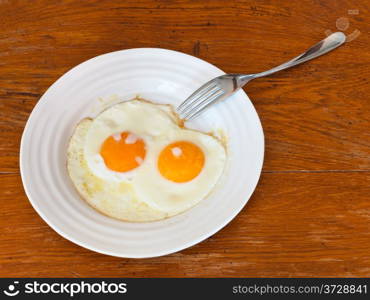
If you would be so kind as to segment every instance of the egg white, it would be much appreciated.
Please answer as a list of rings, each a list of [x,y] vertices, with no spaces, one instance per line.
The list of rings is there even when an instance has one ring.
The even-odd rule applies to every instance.
[[[145,222],[159,220],[169,217],[166,213],[152,208],[144,202],[138,200],[132,186],[123,182],[119,182],[114,180],[110,181],[97,176],[88,166],[87,162],[84,156],[84,146],[86,139],[87,133],[93,121],[90,119],[83,119],[77,126],[70,140],[67,153],[67,169],[70,177],[76,189],[83,199],[94,208],[107,216],[130,222]]]
[[[223,171],[226,159],[226,153],[225,148],[219,140],[207,134],[192,130],[180,128],[176,117],[168,106],[149,103],[137,100],[133,100],[117,104],[109,108],[92,120],[85,120],[78,125],[69,145],[68,156],[68,168],[71,178],[77,189],[86,201],[100,211],[110,216],[128,221],[148,221],[159,220],[182,212],[195,205],[210,193],[218,181]],[[178,141],[188,141],[195,144],[203,151],[205,158],[205,163],[199,175],[191,181],[183,183],[176,183],[165,178],[161,175],[157,167],[157,162],[160,153],[167,145]],[[124,131],[131,132],[144,140],[146,147],[146,156],[140,166],[129,172],[121,173],[112,171],[106,167],[99,153],[102,144],[106,138],[119,134]]]

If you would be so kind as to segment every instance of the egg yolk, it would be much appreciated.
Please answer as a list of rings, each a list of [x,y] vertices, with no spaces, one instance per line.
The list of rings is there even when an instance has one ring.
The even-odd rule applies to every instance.
[[[204,165],[205,159],[203,151],[196,145],[190,142],[184,141],[179,141],[174,143],[167,145],[161,152],[158,159],[158,169],[162,176],[169,180],[179,183],[187,182],[195,178],[201,171]]]
[[[145,157],[146,153],[145,144],[143,140],[137,136],[132,133],[128,132],[124,132],[115,134],[107,138],[102,145],[100,150],[100,154],[104,160],[105,164],[110,170],[120,172],[126,172],[136,168],[141,164]]]

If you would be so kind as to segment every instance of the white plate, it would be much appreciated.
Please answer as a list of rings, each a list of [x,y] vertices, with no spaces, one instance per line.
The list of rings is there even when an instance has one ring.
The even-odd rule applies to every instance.
[[[112,95],[118,95],[121,100],[130,99],[137,95],[152,101],[177,105],[197,88],[210,79],[223,73],[220,69],[202,60],[182,53],[169,50],[152,48],[141,48],[114,52],[99,56],[82,63],[65,74],[54,83],[40,99],[29,118],[22,137],[20,155],[21,174],[25,190],[33,207],[50,226],[63,237],[79,245],[94,251],[114,256],[134,258],[154,257],[176,252],[196,244],[214,234],[234,218],[247,202],[255,188],[261,172],[264,152],[264,140],[262,127],[256,111],[245,93],[241,90],[231,98],[214,106],[197,119],[186,125],[190,127],[203,130],[222,129],[228,137],[228,159],[225,172],[218,185],[211,195],[189,211],[162,221],[147,223],[128,223],[106,217],[93,209],[78,196],[69,179],[66,169],[66,150],[69,139],[76,125],[82,118],[96,114],[103,107],[99,97],[107,98]]]

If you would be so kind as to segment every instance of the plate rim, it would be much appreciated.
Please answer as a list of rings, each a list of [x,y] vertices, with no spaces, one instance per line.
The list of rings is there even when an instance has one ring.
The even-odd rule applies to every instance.
[[[188,248],[200,243],[220,231],[238,215],[246,205],[255,191],[261,177],[265,154],[265,140],[263,127],[259,116],[252,102],[243,89],[239,91],[250,103],[254,113],[257,117],[257,125],[261,141],[261,154],[258,172],[258,177],[253,187],[239,208],[211,230],[194,239],[177,247],[169,249],[165,251],[153,253],[149,255],[127,255],[118,253],[115,251],[107,251],[99,249],[75,238],[69,235],[51,221],[39,208],[37,202],[32,199],[30,191],[26,180],[24,162],[25,137],[28,133],[33,113],[47,100],[46,94],[65,76],[71,73],[80,66],[91,62],[102,57],[117,54],[123,52],[149,51],[164,52],[169,52],[182,55],[202,63],[206,63],[224,74],[225,72],[211,63],[195,56],[179,51],[169,49],[152,47],[131,48],[114,51],[101,54],[88,59],[74,66],[60,76],[46,89],[37,102],[30,113],[22,133],[20,145],[19,158],[19,162],[22,185],[29,202],[33,208],[45,223],[61,236],[79,246],[98,253],[115,257],[139,259],[142,258],[153,258],[172,254]]]

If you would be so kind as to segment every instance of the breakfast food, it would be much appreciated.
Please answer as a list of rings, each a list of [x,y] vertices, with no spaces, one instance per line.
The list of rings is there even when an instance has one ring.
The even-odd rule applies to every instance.
[[[154,221],[176,215],[194,206],[211,192],[223,172],[226,158],[225,148],[221,142],[211,135],[181,127],[180,121],[170,107],[166,105],[155,104],[136,99],[117,104],[105,110],[93,119],[84,119],[77,126],[69,142],[67,164],[68,172],[74,185],[81,196],[92,206],[99,211],[111,217],[127,221],[138,222]]]

